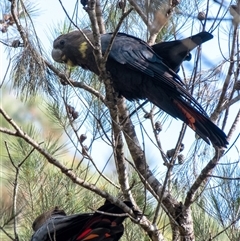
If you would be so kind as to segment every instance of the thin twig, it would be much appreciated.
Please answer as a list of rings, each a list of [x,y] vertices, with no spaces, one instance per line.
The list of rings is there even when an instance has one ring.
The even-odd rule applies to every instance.
[[[215,155],[202,170],[200,174],[197,178],[193,184],[190,188],[185,199],[184,206],[187,208],[193,203],[195,195],[200,186],[205,184],[207,181],[210,174],[216,166],[223,155],[224,151],[224,149],[220,149],[216,147],[215,148]]]
[[[18,188],[18,181],[20,169],[23,164],[32,153],[33,153],[34,149],[34,148],[30,151],[28,155],[17,165],[14,162],[12,158],[10,153],[9,148],[6,141],[4,141],[7,152],[9,158],[11,163],[15,169],[15,178],[13,184],[14,184],[13,193],[13,214],[14,218],[13,223],[14,221],[14,228],[13,226],[15,239],[17,241],[19,240],[18,236],[17,227],[17,206]]]
[[[98,168],[93,159],[87,151],[85,150],[84,155],[82,152],[81,154],[88,158],[88,159],[93,165],[99,175],[104,178],[104,179],[115,187],[119,189],[120,189],[118,185],[117,185],[102,173]],[[71,127],[77,138],[79,143],[80,143],[81,147],[85,149],[85,147],[84,148],[82,141],[81,143],[80,137],[76,129],[73,124],[73,120],[72,122],[68,109],[67,111],[67,104],[65,100],[63,99],[67,113],[67,114],[69,121]],[[77,146],[75,146],[76,148],[77,150]]]
[[[120,19],[117,25],[117,26],[114,31],[112,35],[112,37],[106,50],[104,54],[103,59],[104,63],[106,62],[109,54],[111,50],[113,43],[118,32],[124,20],[130,13],[133,9],[134,8],[130,8],[127,12],[123,13],[123,14]]]
[[[216,121],[218,117],[221,112],[221,107],[224,102],[226,94],[230,81],[233,71],[234,65],[235,45],[237,38],[238,30],[238,26],[236,25],[234,25],[234,27],[232,43],[230,57],[230,62],[226,78],[224,82],[219,100],[215,109],[210,117],[212,121]]]
[[[0,226],[0,230],[9,238],[13,241],[16,241],[14,237],[12,237],[7,231],[6,232],[4,228]]]

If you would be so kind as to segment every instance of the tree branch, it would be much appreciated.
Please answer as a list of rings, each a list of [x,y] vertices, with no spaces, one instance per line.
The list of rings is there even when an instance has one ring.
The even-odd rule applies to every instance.
[[[198,190],[200,187],[205,185],[208,179],[210,174],[214,169],[218,163],[224,152],[224,150],[216,147],[215,150],[215,156],[209,162],[201,172],[193,184],[190,188],[185,199],[184,205],[187,207],[191,207],[190,206],[194,201],[195,195]]]
[[[232,43],[230,57],[230,62],[226,78],[223,85],[221,94],[219,100],[215,109],[211,115],[211,120],[215,122],[216,121],[218,117],[221,112],[221,107],[224,102],[226,94],[230,81],[233,71],[234,66],[234,62],[235,46],[238,35],[238,25],[234,25],[234,29]]]
[[[114,197],[107,192],[84,180],[78,177],[74,172],[70,170],[43,148],[33,139],[19,127],[18,126],[10,116],[0,107],[0,113],[6,120],[15,130],[15,132],[11,131],[4,128],[0,128],[0,131],[6,133],[19,137],[26,141],[29,144],[47,159],[49,163],[53,164],[55,166],[60,169],[62,173],[68,177],[73,182],[93,192],[106,199],[115,204],[121,208],[127,213],[128,213],[135,222],[138,222],[138,220],[134,219],[135,215],[131,209],[117,198]]]
[[[45,63],[48,68],[52,71],[59,77],[61,82],[68,83],[70,86],[78,88],[81,88],[87,91],[92,94],[100,100],[105,104],[105,97],[99,92],[90,86],[85,84],[84,82],[80,82],[76,81],[73,80],[68,78],[65,74],[61,72],[55,67],[47,61],[45,59],[44,61]]]

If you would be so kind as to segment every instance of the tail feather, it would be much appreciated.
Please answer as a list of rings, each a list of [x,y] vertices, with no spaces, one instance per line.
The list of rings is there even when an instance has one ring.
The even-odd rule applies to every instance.
[[[178,72],[179,68],[183,61],[187,60],[187,61],[191,60],[191,56],[190,52],[196,47],[209,40],[213,38],[213,35],[207,32],[201,32],[197,34],[187,38],[181,40],[177,40],[168,42],[164,42],[158,43],[152,46],[152,48],[162,59],[165,64],[170,68],[176,72]]]
[[[210,144],[209,140],[215,145],[219,147],[224,147],[228,144],[225,133],[218,127],[207,117],[203,115],[193,108],[189,103],[185,102],[182,100],[173,100],[173,102],[179,111],[180,113],[179,118],[183,121],[200,136],[203,140],[209,144]]]
[[[148,99],[151,102],[167,113],[173,117],[181,120],[187,124],[191,128],[203,139],[209,144],[209,140],[215,145],[219,147],[224,147],[228,144],[225,133],[214,124],[210,119],[207,114],[198,102],[175,80],[175,76],[166,74],[161,76],[157,75],[159,73],[156,73],[155,78],[152,78],[147,76],[144,80],[144,94]]]
[[[148,96],[149,101],[150,101],[167,113],[173,117],[181,120],[185,123],[192,129],[206,142],[210,144],[209,140],[215,145],[219,147],[224,147],[228,144],[225,133],[212,122],[204,111],[196,108],[187,101],[181,97],[181,95],[177,96],[176,94],[171,93],[167,91],[163,91],[162,88],[154,87],[156,88],[149,88],[152,89],[145,94]]]

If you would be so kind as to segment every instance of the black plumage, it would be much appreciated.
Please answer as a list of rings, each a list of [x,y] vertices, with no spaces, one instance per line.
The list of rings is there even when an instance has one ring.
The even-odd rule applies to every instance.
[[[67,216],[63,210],[59,210],[55,208],[51,210],[44,213],[37,217],[33,224],[33,228],[35,231],[30,241],[53,241],[51,240],[60,241],[86,241],[84,240],[93,241],[118,241],[124,233],[124,227],[122,223],[127,216],[114,216],[114,214],[124,214],[123,210],[117,206],[106,201],[104,205],[99,208],[98,211],[105,212],[109,214],[98,213],[100,212],[91,213],[87,213],[77,214]],[[125,204],[132,208],[131,202],[126,201]]]
[[[170,41],[168,42],[162,42],[151,46],[153,50],[156,53],[161,57],[163,62],[174,71],[178,72],[181,65],[183,61],[190,61],[191,59],[191,54],[190,52],[195,48],[205,42],[213,38],[213,35],[207,32],[201,32],[197,34],[181,40]]]
[[[168,43],[161,43],[151,47],[147,43],[140,39],[123,33],[118,33],[113,44],[106,63],[106,69],[110,72],[113,82],[113,86],[118,93],[129,100],[147,99],[175,118],[179,118],[195,131],[202,139],[209,143],[209,139],[215,145],[219,147],[224,147],[228,144],[225,133],[214,124],[200,105],[183,86],[181,79],[176,73],[181,63],[187,58],[189,51],[201,43],[209,39],[213,36],[208,33],[198,35],[191,44],[186,46],[184,43],[189,43],[189,39],[182,42],[176,41]],[[80,31],[74,31],[67,34],[59,36],[53,43],[52,58],[58,62],[64,62],[71,66],[78,65],[99,75],[99,71],[96,64],[92,46],[86,40]],[[107,49],[113,34],[110,33],[101,35],[101,44],[103,54]],[[83,31],[91,41],[94,42],[92,32],[88,30]],[[201,35],[206,36],[201,39]],[[176,52],[171,50],[176,48]]]

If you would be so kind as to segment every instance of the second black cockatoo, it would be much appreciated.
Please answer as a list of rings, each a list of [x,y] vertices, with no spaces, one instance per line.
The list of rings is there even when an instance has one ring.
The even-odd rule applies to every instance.
[[[224,147],[228,144],[225,133],[212,122],[201,106],[183,86],[181,79],[176,73],[181,63],[185,60],[192,49],[202,43],[212,38],[212,34],[204,32],[184,40],[170,42],[168,43],[161,43],[151,47],[147,43],[140,39],[133,36],[122,33],[118,33],[114,41],[106,63],[106,69],[111,75],[114,89],[121,95],[131,101],[139,99],[147,99],[173,117],[181,119],[190,127],[205,141],[209,144],[209,140],[215,145],[219,147]],[[93,49],[80,31],[74,31],[67,34],[60,35],[53,43],[52,57],[55,61],[73,66],[78,65],[99,75],[99,70],[94,57]],[[101,42],[102,52],[105,53],[112,37],[111,33],[101,35]],[[92,31],[86,30],[82,30],[93,44],[94,42]]]
[[[32,236],[31,241],[98,241],[118,241],[124,233],[124,227],[122,223],[127,216],[115,216],[118,214],[124,214],[123,210],[117,206],[106,201],[104,205],[97,210],[99,211],[108,213],[106,214],[97,212],[93,213],[86,213],[71,215],[67,216],[63,210],[59,210],[57,207],[38,216],[34,222],[32,227],[35,232]],[[131,202],[126,201],[125,204],[132,208]]]

